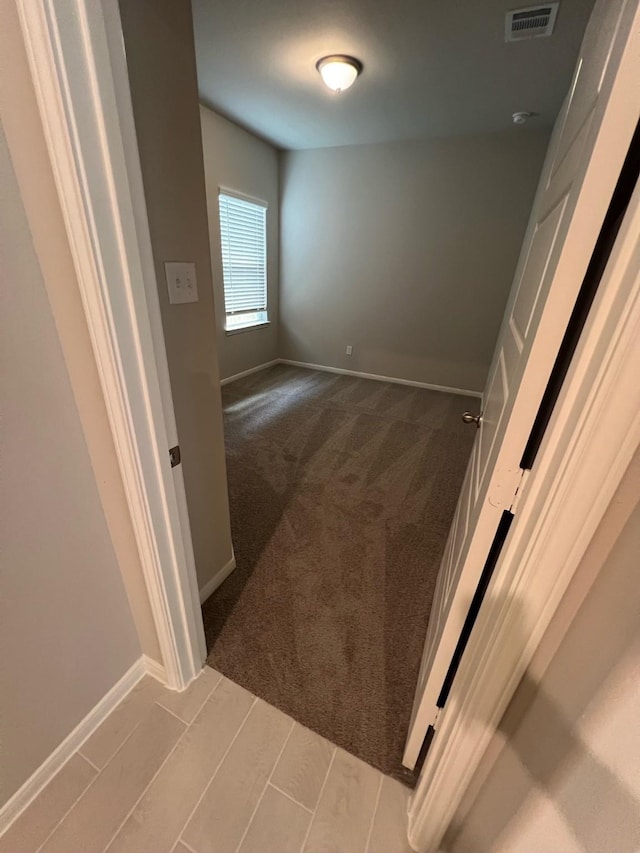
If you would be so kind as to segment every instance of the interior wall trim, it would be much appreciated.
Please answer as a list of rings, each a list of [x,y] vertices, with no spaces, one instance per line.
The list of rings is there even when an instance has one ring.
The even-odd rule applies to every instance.
[[[276,359],[266,362],[233,375],[220,380],[220,385],[224,386],[244,377],[263,370],[280,363],[280,359]]]
[[[234,553],[231,559],[221,568],[213,576],[199,591],[200,603],[203,604],[233,571],[236,567],[236,561]]]
[[[161,683],[165,685],[167,684],[166,672],[164,667],[162,664],[145,654],[143,657],[146,673]]]
[[[174,444],[175,420],[171,399],[163,399],[161,373],[168,375],[163,341],[155,340],[150,315],[160,316],[146,211],[117,0],[75,0],[70,4],[16,0],[22,32],[82,300],[159,643],[168,687],[182,690],[200,673],[206,654],[203,624],[199,608],[190,528],[181,521],[181,469],[171,469],[168,450]]]
[[[278,363],[284,364],[322,371],[352,376],[420,388],[476,398],[482,399],[482,392],[423,382],[363,372],[340,368],[279,358]]]
[[[145,675],[149,674],[155,677],[155,671],[161,669],[158,664],[142,655],[89,712],[34,772],[8,801],[0,808],[0,837],[29,805],[116,707]]]

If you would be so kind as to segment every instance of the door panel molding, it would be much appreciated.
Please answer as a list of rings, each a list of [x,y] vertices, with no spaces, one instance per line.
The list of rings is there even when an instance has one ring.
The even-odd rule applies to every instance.
[[[562,222],[568,198],[568,189],[561,197],[537,222],[527,255],[527,259],[522,271],[510,318],[510,326],[515,328],[524,348],[526,348],[532,321],[535,315],[541,293],[545,287],[548,268]],[[521,286],[527,273],[532,273],[539,282],[539,286],[534,293],[523,293]],[[538,258],[538,248],[542,243],[545,253],[543,258]],[[537,260],[542,262],[540,270],[535,269]],[[548,229],[551,229],[552,237],[547,237]]]

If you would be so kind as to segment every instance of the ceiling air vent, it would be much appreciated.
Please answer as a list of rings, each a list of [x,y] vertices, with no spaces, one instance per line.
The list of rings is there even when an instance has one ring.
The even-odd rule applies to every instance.
[[[550,36],[553,31],[558,9],[558,2],[551,2],[543,5],[510,11],[506,13],[505,30],[505,41],[510,42],[533,38]]]

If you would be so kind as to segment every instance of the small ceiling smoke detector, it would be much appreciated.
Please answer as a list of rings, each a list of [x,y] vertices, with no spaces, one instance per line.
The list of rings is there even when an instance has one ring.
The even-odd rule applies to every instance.
[[[514,124],[518,125],[522,125],[526,124],[528,120],[532,117],[532,113],[525,111],[521,111],[513,113],[512,118]]]
[[[553,31],[558,11],[559,2],[551,2],[543,5],[513,10],[506,13],[505,26],[505,41],[510,42],[533,38],[550,36]]]
[[[331,55],[321,59],[316,63],[316,67],[327,87],[337,93],[341,92],[349,88],[355,81],[358,76],[361,72],[363,67],[360,61],[352,57],[345,55]]]

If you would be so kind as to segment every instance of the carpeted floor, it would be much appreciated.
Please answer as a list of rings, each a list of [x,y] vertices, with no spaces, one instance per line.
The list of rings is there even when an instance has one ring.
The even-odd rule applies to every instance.
[[[432,391],[279,365],[224,386],[223,396],[233,539],[238,567],[203,607],[210,665],[317,732],[386,773],[410,783],[401,759],[437,570],[475,433],[459,417],[468,406],[468,398]]]

